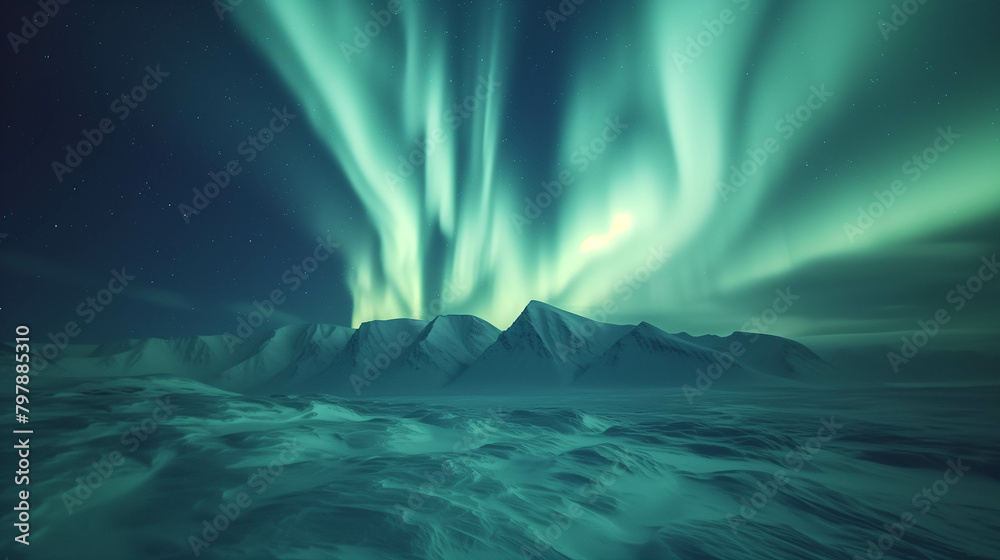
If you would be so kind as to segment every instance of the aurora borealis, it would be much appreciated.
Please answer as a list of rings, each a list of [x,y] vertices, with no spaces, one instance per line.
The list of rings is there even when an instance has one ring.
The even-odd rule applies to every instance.
[[[19,559],[710,560],[999,559],[1000,420],[1000,0],[188,0],[128,3],[91,0],[9,1],[0,22],[5,33],[0,222],[0,369],[8,382],[0,524],[7,528],[0,556]]]
[[[875,342],[891,346],[937,310],[998,249],[997,218],[1000,213],[1000,70],[988,61],[998,52],[993,2],[889,1],[816,4],[753,1],[565,2],[247,2],[135,7],[113,22],[110,8],[74,1],[8,57],[8,98],[21,106],[5,131],[4,182],[10,190],[2,212],[3,317],[10,324],[28,317],[56,333],[108,279],[108,271],[124,266],[137,279],[75,341],[229,332],[248,313],[312,253],[318,239],[337,239],[336,257],[303,274],[267,326],[304,322],[356,325],[374,319],[472,313],[504,329],[531,299],[613,323],[649,322],[665,330],[725,334],[739,329],[770,306],[775,290],[790,290],[801,298],[769,328],[769,333],[843,346]],[[938,349],[969,349],[997,336],[998,287],[987,281],[934,342]],[[118,126],[73,172],[57,180],[50,164],[107,116]],[[158,63],[170,74],[124,120],[108,106]],[[235,160],[241,167],[197,214],[185,214],[209,179]],[[261,133],[282,109],[296,116],[279,132]],[[655,271],[644,267],[651,251],[669,256]]]

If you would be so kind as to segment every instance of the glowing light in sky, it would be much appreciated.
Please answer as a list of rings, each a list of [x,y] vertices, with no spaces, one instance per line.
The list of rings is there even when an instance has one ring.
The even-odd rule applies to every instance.
[[[615,214],[612,220],[610,232],[603,234],[588,236],[581,245],[580,250],[584,252],[590,251],[602,248],[606,246],[616,237],[626,232],[632,228],[633,219],[631,215],[626,213]]]
[[[459,26],[425,3],[410,3],[386,22],[376,20],[365,3],[272,2],[236,11],[237,20],[297,96],[315,132],[342,171],[368,219],[354,226],[344,244],[355,325],[365,320],[424,315],[427,302],[450,285],[462,294],[444,313],[471,313],[505,328],[531,298],[585,314],[606,299],[618,281],[655,247],[673,255],[669,263],[620,308],[619,323],[682,316],[692,328],[734,329],[777,288],[819,261],[846,258],[867,259],[877,252],[944,230],[960,220],[981,220],[1000,209],[1000,192],[989,151],[996,152],[995,130],[971,108],[990,100],[969,98],[968,113],[885,115],[882,125],[850,112],[872,85],[865,77],[885,62],[874,53],[921,40],[921,25],[933,25],[933,17],[915,18],[887,44],[875,22],[877,13],[867,2],[786,4],[780,19],[746,1],[639,2],[642,17],[627,9],[586,20],[587,4],[565,26],[595,26],[614,39],[599,44],[568,43],[562,102],[555,105],[558,139],[548,154],[526,149],[533,123],[510,124],[531,115],[513,112],[512,100],[534,95],[511,88],[511,68],[526,63],[518,45],[516,10],[488,2],[454,9]],[[889,188],[907,158],[929,146],[941,124],[954,124],[963,147],[945,155],[878,223],[862,244],[844,236],[843,223],[855,219],[856,208],[871,203],[874,190]],[[318,235],[344,222],[343,201],[318,187],[301,189],[314,213],[307,219]],[[560,170],[572,179],[520,233],[513,221]],[[873,148],[870,130],[844,131],[845,118],[854,125],[898,131],[892,143]],[[740,186],[722,198],[719,190],[742,168]],[[613,137],[606,127],[618,117],[623,124]],[[823,86],[833,93],[823,102],[813,95]],[[609,30],[628,24],[628,40]],[[303,185],[330,183],[302,175]],[[777,215],[776,195],[784,200]]]

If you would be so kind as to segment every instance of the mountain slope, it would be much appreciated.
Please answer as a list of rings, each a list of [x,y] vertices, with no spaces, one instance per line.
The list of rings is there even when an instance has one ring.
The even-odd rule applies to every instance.
[[[741,349],[742,354],[736,358],[744,368],[772,376],[777,376],[792,380],[809,381],[811,377],[829,374],[831,367],[807,347],[795,341],[772,335],[737,331],[726,337],[707,335],[695,337],[682,333],[676,336],[697,345],[719,352],[734,355],[734,347]]]
[[[497,341],[501,331],[484,320],[468,315],[438,316],[429,323],[417,337],[417,341],[412,351],[407,354],[406,365],[414,371],[440,373],[444,385],[450,382],[483,354],[487,348]]]
[[[384,379],[398,376],[382,374],[398,370],[406,354],[411,351],[417,336],[427,325],[427,321],[408,319],[363,322],[348,341],[343,350],[330,360],[325,368],[306,382],[287,385],[284,392],[318,392],[344,396],[372,396],[390,394],[403,388],[388,382]]]
[[[533,300],[526,307],[514,322],[451,386],[453,391],[495,391],[515,388],[526,390],[552,388],[571,384],[587,367],[598,359],[622,336],[632,327],[599,323]]]
[[[595,387],[679,386],[691,382],[697,376],[697,369],[704,368],[713,363],[729,363],[717,351],[694,343],[687,335],[675,335],[669,334],[643,321],[622,337],[583,373],[577,382],[580,386]],[[743,369],[734,363],[728,369]]]

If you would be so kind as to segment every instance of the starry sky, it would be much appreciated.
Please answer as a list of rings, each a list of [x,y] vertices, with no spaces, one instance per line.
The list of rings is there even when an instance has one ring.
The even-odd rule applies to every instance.
[[[0,209],[0,315],[5,333],[26,322],[38,333],[61,333],[70,320],[80,326],[73,343],[230,332],[254,309],[269,309],[265,329],[307,321],[355,326],[372,319],[473,313],[505,329],[531,299],[612,323],[649,322],[670,332],[726,334],[767,318],[766,332],[832,345],[894,344],[944,308],[950,318],[932,342],[939,349],[985,348],[997,340],[1000,280],[990,282],[987,263],[1000,249],[1000,43],[998,2],[854,0],[832,3],[751,0],[588,2],[242,2],[181,1],[129,5],[72,0],[36,29],[21,29],[39,8],[25,1],[5,9],[3,199]]]

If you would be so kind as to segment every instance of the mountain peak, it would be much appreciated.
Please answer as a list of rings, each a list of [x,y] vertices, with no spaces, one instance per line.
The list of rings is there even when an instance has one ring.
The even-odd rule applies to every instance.
[[[579,324],[585,322],[596,322],[584,317],[559,308],[547,303],[536,300],[530,300],[515,323],[523,319],[538,321],[542,321],[537,326],[554,321],[560,321],[572,324]]]
[[[538,300],[530,300],[523,310],[522,315],[558,314],[559,315],[569,313],[549,304]]]

